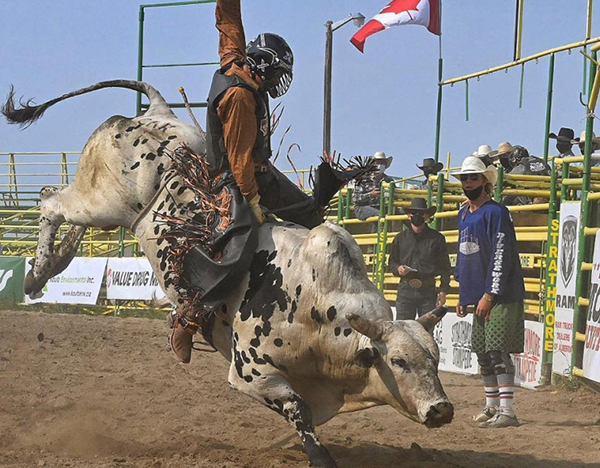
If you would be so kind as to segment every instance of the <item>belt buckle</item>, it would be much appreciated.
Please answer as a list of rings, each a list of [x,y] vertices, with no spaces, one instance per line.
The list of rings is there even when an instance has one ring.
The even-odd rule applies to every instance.
[[[408,279],[408,284],[414,289],[419,289],[422,287],[423,283],[420,279],[414,278],[409,280]]]
[[[255,172],[264,173],[268,172],[269,168],[267,164],[263,163],[262,163],[255,166]]]

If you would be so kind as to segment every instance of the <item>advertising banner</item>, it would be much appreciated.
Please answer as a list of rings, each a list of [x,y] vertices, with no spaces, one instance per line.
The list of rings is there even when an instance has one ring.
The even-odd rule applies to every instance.
[[[40,302],[47,303],[80,304],[96,304],[103,278],[107,260],[106,258],[84,258],[76,257],[62,273],[50,279],[41,292],[41,296],[35,299],[25,298],[26,303],[36,303]],[[31,268],[28,263],[30,258],[27,258],[27,272]]]
[[[542,350],[543,342],[544,324],[539,322],[525,321],[524,352],[521,354],[513,354],[513,359],[515,367],[515,383],[521,387],[534,388],[541,385],[542,371]]]
[[[439,347],[440,357],[439,370],[458,373],[469,374],[478,374],[478,368],[477,357],[471,350],[472,317],[459,318],[455,314],[449,313],[435,326],[433,334],[434,338]]]
[[[562,202],[560,213],[558,260],[558,268],[556,298],[556,306],[554,330],[553,357],[552,372],[563,375],[570,375],[571,365],[573,330],[573,318],[576,298],[575,293],[575,286],[577,273],[577,253],[580,225],[580,202]]]
[[[25,258],[19,257],[0,256],[0,303],[18,303],[22,302],[24,297],[23,288],[25,265]]]
[[[547,244],[546,267],[546,295],[544,303],[544,320],[545,324],[544,335],[544,351],[551,354],[553,351],[554,330],[555,320],[557,279],[558,273],[559,219],[553,219],[550,225],[549,239]]]
[[[153,296],[157,298],[164,297],[164,293],[160,287],[147,258],[109,258],[108,261],[106,278],[107,294],[107,299],[136,300],[152,300]]]
[[[600,383],[600,230],[595,235],[595,241],[593,259],[593,268],[591,274],[590,301],[586,323],[586,334],[583,358],[583,371],[585,377]]]

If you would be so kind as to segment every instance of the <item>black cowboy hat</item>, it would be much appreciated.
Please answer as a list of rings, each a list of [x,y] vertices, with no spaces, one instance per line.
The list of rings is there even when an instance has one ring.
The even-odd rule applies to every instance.
[[[575,140],[574,135],[574,130],[570,128],[560,127],[558,135],[550,133],[548,138],[556,139],[556,148],[561,154],[570,152]]]
[[[432,158],[424,158],[423,160],[422,167],[417,164],[416,165],[417,167],[423,171],[427,171],[433,174],[435,174],[439,172],[443,167],[443,163],[439,162],[437,162]]]
[[[554,133],[552,133],[548,134],[549,138],[556,139],[557,141],[570,142],[575,139],[574,136],[574,130],[570,128],[562,127],[559,129],[558,136]]]
[[[423,198],[414,198],[412,201],[410,206],[407,211],[410,213],[417,212],[431,216],[433,216],[437,210],[436,205],[428,208],[426,200]]]

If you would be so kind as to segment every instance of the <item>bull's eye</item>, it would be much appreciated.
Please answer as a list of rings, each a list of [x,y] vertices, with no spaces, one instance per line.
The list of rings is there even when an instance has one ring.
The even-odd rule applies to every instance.
[[[392,361],[392,365],[397,366],[403,368],[408,368],[406,360],[402,358],[392,358],[391,363]]]

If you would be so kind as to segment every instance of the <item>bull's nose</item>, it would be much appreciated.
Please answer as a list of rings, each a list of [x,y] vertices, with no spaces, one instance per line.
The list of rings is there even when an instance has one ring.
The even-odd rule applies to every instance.
[[[449,402],[441,402],[431,406],[427,414],[425,425],[428,427],[439,427],[443,425],[451,422],[453,418],[454,410],[453,405]]]

